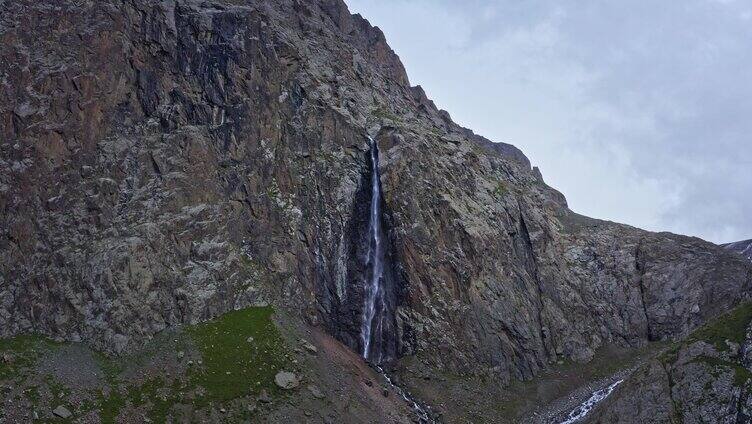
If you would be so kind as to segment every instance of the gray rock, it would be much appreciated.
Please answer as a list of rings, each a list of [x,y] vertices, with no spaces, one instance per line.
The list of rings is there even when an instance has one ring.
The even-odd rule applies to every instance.
[[[318,354],[318,348],[306,340],[301,340],[301,344],[304,348],[307,351],[311,354],[316,355]]]
[[[72,412],[62,405],[55,407],[55,409],[51,412],[56,416],[65,419],[69,418],[72,416]]]
[[[281,388],[288,390],[296,388],[299,386],[300,382],[297,375],[295,373],[287,371],[279,371],[275,376],[275,384]]]
[[[313,397],[317,399],[322,399],[326,396],[323,393],[317,386],[313,385],[308,385],[307,388]]]
[[[737,423],[740,417],[745,417],[750,409],[750,397],[752,393],[752,374],[744,368],[748,358],[736,343],[714,344],[712,339],[689,342],[680,342],[632,373],[612,395],[596,408],[586,421],[596,423],[633,424],[648,422],[679,422],[692,423],[709,422],[725,424]],[[743,346],[749,346],[752,341],[749,331],[745,331]],[[723,328],[734,328],[723,317],[717,325]],[[749,306],[744,306],[748,310],[740,316],[750,316]]]
[[[10,85],[0,107],[0,183],[0,338],[35,330],[58,339],[83,341],[111,354],[129,350],[166,328],[193,323],[240,308],[273,304],[326,330],[353,349],[358,349],[367,266],[362,249],[367,245],[370,165],[367,133],[378,143],[386,241],[385,294],[397,312],[386,317],[384,335],[372,345],[386,357],[418,354],[428,369],[470,375],[489,368],[501,383],[532,379],[560,359],[586,362],[606,344],[632,348],[655,340],[679,339],[722,311],[733,308],[752,291],[752,265],[740,255],[698,239],[647,231],[577,215],[515,146],[493,143],[454,123],[417,87],[411,87],[405,69],[380,32],[338,0],[253,2],[253,7],[236,7],[209,1],[156,2],[129,0],[113,2],[25,1],[2,12],[0,70]],[[662,393],[664,381],[656,381],[653,393]],[[173,3],[173,13],[163,13],[165,3]]]

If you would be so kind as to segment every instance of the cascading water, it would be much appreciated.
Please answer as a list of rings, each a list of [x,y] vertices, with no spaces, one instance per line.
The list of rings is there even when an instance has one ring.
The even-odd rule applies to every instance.
[[[615,390],[617,386],[623,382],[622,378],[607,387],[592,393],[590,397],[576,408],[572,410],[565,420],[560,424],[573,424],[581,420],[591,412],[596,405],[605,399]]]
[[[394,354],[394,329],[393,319],[395,303],[393,281],[390,277],[385,235],[382,227],[381,190],[379,167],[378,144],[369,136],[370,145],[371,179],[371,201],[369,213],[368,244],[366,263],[368,269],[364,293],[364,304],[361,329],[362,355],[384,379],[413,409],[417,416],[417,422],[421,424],[430,424],[435,422],[429,413],[430,407],[421,405],[408,391],[395,384],[385,370],[379,366],[383,361],[393,359],[389,356]]]
[[[371,201],[369,219],[369,244],[367,256],[367,266],[369,270],[368,279],[365,288],[365,304],[363,310],[363,319],[361,332],[363,357],[375,363],[380,363],[383,358],[383,350],[380,345],[385,338],[383,333],[387,327],[385,323],[387,307],[384,284],[384,261],[385,255],[383,243],[384,234],[381,225],[381,193],[377,143],[369,137],[370,143],[370,157],[372,170],[371,177]]]

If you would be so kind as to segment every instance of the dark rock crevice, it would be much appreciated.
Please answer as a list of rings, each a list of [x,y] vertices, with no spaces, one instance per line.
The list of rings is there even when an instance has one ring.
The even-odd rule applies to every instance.
[[[671,415],[672,418],[677,418],[681,423],[682,419],[682,408],[680,402],[677,402],[674,397],[673,390],[675,383],[671,374],[671,372],[666,364],[658,360],[658,363],[661,369],[668,384],[666,396],[667,395],[672,407],[673,412]]]
[[[543,355],[555,359],[555,350],[552,345],[551,335],[545,322],[544,317],[545,304],[544,303],[544,290],[536,259],[536,255],[526,221],[524,215],[520,211],[519,218],[519,227],[518,231],[515,235],[515,251],[518,256],[523,252],[521,259],[524,264],[528,274],[532,278],[537,290],[537,303],[536,307],[538,324],[537,327],[542,346],[544,350]],[[542,362],[537,364],[544,368],[546,363]]]
[[[383,327],[372,341],[374,350],[378,352],[378,362],[385,362],[395,359],[404,353],[401,337],[411,338],[410,326],[398,326],[397,317],[397,308],[403,304],[404,290],[404,273],[401,271],[394,253],[392,237],[389,230],[391,221],[389,209],[382,195],[380,199],[372,199],[371,180],[376,169],[369,165],[364,165],[352,204],[351,218],[346,224],[344,237],[346,246],[346,288],[339,290],[332,279],[326,281],[327,286],[324,298],[318,301],[324,305],[324,320],[329,332],[356,352],[363,352],[362,330],[364,317],[363,312],[366,293],[365,286],[372,277],[373,270],[369,266],[369,214],[372,202],[380,200],[382,213],[379,217],[384,241],[384,264],[382,280],[386,315],[378,318],[376,325]],[[370,151],[361,154],[361,161],[365,164],[370,164]]]
[[[639,290],[642,309],[644,314],[646,329],[646,339],[649,341],[655,341],[656,339],[652,332],[651,319],[648,310],[644,281],[644,268],[646,266],[642,263],[641,252],[641,248],[642,240],[636,246],[634,255],[635,259],[635,267],[637,283]]]

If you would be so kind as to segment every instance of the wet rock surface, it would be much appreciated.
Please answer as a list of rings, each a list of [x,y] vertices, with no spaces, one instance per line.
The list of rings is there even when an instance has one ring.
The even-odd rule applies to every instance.
[[[583,217],[570,211],[563,196],[547,185],[522,152],[510,145],[491,142],[453,123],[447,112],[438,110],[420,87],[411,87],[405,70],[379,30],[337,0],[224,1],[15,1],[0,4],[0,213],[0,337],[36,331],[60,340],[84,341],[107,353],[129,353],[166,328],[200,322],[234,309],[271,303],[310,325],[319,325],[355,351],[359,351],[366,266],[371,170],[368,135],[378,142],[389,274],[395,290],[394,343],[397,357],[417,357],[427,370],[507,382],[532,379],[562,360],[587,363],[604,345],[638,349],[653,341],[678,339],[747,298],[752,280],[752,265],[737,254],[695,238],[647,232],[627,226]]]

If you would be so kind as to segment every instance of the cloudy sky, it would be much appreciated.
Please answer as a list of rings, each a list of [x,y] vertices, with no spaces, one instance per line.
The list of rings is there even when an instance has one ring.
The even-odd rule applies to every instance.
[[[404,62],[412,83],[422,85],[439,107],[448,110],[456,121],[493,140],[512,143],[521,148],[542,171],[547,182],[563,192],[576,212],[650,229],[695,235],[718,243],[752,238],[752,0],[615,1],[567,0],[346,0],[353,13],[360,13],[384,31],[389,42]]]

